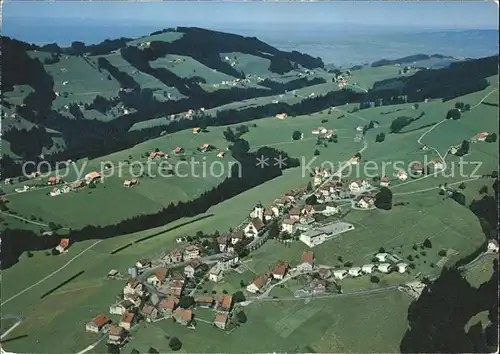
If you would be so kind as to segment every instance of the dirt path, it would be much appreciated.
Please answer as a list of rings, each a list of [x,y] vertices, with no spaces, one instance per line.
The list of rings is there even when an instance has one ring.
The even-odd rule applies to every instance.
[[[35,225],[46,227],[48,227],[48,224],[38,222],[30,220],[26,218],[19,216],[0,211],[0,214],[10,217],[15,218],[28,223]],[[69,230],[69,228],[65,227],[63,227],[60,229]]]

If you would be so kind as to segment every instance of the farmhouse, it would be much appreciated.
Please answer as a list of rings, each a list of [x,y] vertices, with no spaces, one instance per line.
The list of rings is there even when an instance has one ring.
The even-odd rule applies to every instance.
[[[150,159],[154,159],[158,157],[162,158],[165,154],[164,152],[160,151],[154,151],[150,153],[149,157]]]
[[[334,278],[339,279],[337,280],[341,280],[343,279],[348,275],[348,271],[346,270],[335,270],[333,273]]]
[[[373,264],[366,264],[361,267],[362,272],[366,274],[368,274],[372,273],[375,267]]]
[[[399,170],[397,174],[399,180],[402,181],[406,181],[408,177],[408,175],[405,171],[401,170]]]
[[[209,149],[210,145],[205,143],[206,144],[202,144],[199,148],[199,151],[203,153],[204,152],[205,152]]]
[[[134,179],[130,180],[125,180],[123,184],[123,186],[129,188],[137,184],[138,183],[137,179]]]
[[[360,267],[353,267],[349,269],[348,274],[354,277],[360,276],[362,274],[361,269]]]
[[[219,251],[222,252],[233,252],[234,250],[233,245],[232,245],[230,236],[226,234],[227,235],[222,235],[218,237],[216,241],[217,241],[219,247]]]
[[[89,332],[98,333],[105,328],[108,324],[112,322],[108,317],[102,314],[99,314],[86,324],[86,331]]]
[[[270,278],[266,275],[262,275],[256,278],[255,278],[251,284],[246,287],[247,291],[254,293],[261,292],[267,284]]]
[[[324,138],[328,139],[334,135],[334,130],[330,130],[332,129],[328,130],[327,131],[324,136]]]
[[[152,306],[148,305],[146,305],[142,308],[141,313],[143,315],[147,322],[151,322],[155,319],[156,319],[158,314],[158,310]]]
[[[131,302],[127,300],[125,300],[118,303],[111,305],[109,310],[110,314],[114,314],[123,315],[124,312],[131,310],[134,306],[135,305]]]
[[[264,227],[265,226],[262,220],[258,218],[253,218],[245,228],[244,230],[245,236],[250,237],[254,237],[258,235],[259,233]]]
[[[178,308],[174,312],[173,316],[176,321],[182,325],[186,325],[185,326],[189,325],[193,318],[193,314],[191,310]]]
[[[211,308],[214,304],[215,301],[213,297],[198,297],[200,298],[196,298],[195,301],[197,307],[206,308]]]
[[[198,127],[196,127],[192,129],[193,133],[193,134],[197,134],[202,130]]]
[[[183,258],[185,261],[197,258],[201,257],[200,256],[200,246],[198,245],[191,245],[187,246],[183,253]]]
[[[226,312],[230,312],[232,308],[233,304],[233,301],[232,296],[228,295],[222,295],[217,303],[217,307],[216,310],[219,311]]]
[[[88,173],[87,176],[86,174],[84,180],[85,178],[86,183],[91,183],[95,181],[96,180],[101,178],[101,175],[97,172],[93,171],[95,172]]]
[[[407,269],[407,266],[409,266],[405,263],[398,263],[397,266],[398,272],[401,273],[405,273]]]
[[[483,133],[478,133],[475,137],[474,136],[475,140],[480,141],[485,141],[489,134],[486,132],[481,132]]]
[[[302,255],[302,261],[297,267],[298,270],[304,272],[310,272],[313,270],[314,262],[314,256],[312,251],[304,251]]]
[[[377,270],[383,273],[389,273],[391,268],[391,264],[387,263],[381,263],[377,265]]]
[[[70,241],[69,238],[62,238],[60,241],[59,245],[55,248],[59,253],[63,253],[69,246]]]
[[[499,248],[498,241],[494,239],[490,239],[487,246],[487,251],[494,253],[498,253],[499,252]]]
[[[189,278],[193,278],[196,272],[200,267],[203,263],[199,260],[201,259],[193,259],[188,265],[184,267],[184,274]]]
[[[214,325],[219,328],[224,330],[226,327],[226,326],[228,319],[228,315],[226,314],[219,314],[221,313],[217,314],[214,321]]]
[[[181,147],[178,146],[174,148],[173,152],[177,154],[181,153],[185,150]]]
[[[386,176],[382,177],[384,178],[381,178],[380,182],[380,186],[383,187],[388,187],[390,183],[391,180]]]
[[[277,114],[276,113],[275,118],[281,119],[285,119],[287,116],[287,114],[285,113],[279,113],[281,114]]]
[[[53,188],[51,192],[50,191],[50,196],[57,196],[61,194],[61,190],[57,188]]]
[[[358,201],[357,203],[358,207],[365,209],[371,208],[374,204],[375,200],[372,196],[362,196]]]
[[[122,327],[127,330],[130,330],[132,326],[136,323],[137,319],[137,316],[132,312],[128,312],[127,310],[122,316],[120,321],[119,326]]]
[[[174,297],[170,297],[162,300],[157,305],[159,312],[166,316],[172,315],[173,312],[177,306],[180,300]]]
[[[389,254],[387,253],[378,253],[375,255],[375,259],[376,258],[378,262],[385,262],[386,260],[389,256]]]
[[[340,234],[354,229],[354,225],[344,222],[336,222],[321,227],[315,228],[308,230],[301,234],[299,239],[303,242],[310,247],[313,247],[323,243],[331,239]]]
[[[360,158],[357,156],[355,156],[351,158],[349,162],[352,164],[356,165],[357,164],[360,162]]]
[[[225,154],[226,153],[222,151],[218,153],[217,156],[217,157],[222,158],[224,158]]]
[[[60,176],[56,177],[50,177],[48,180],[48,184],[51,185],[55,185],[63,182],[62,177],[58,177]]]
[[[108,344],[119,345],[120,345],[125,341],[126,337],[126,331],[123,327],[113,324],[109,326],[108,339]]]
[[[159,286],[165,283],[166,280],[169,273],[169,270],[166,268],[160,268],[156,270],[154,274],[147,278],[147,283],[148,283],[154,286]]]
[[[422,165],[423,164],[417,163],[413,163],[410,168],[410,172],[414,175],[415,175],[419,176],[423,174],[424,169]]]
[[[441,159],[437,158],[435,158],[431,160],[429,164],[429,167],[433,168],[434,171],[442,170],[444,169],[444,165]]]
[[[283,278],[287,272],[289,267],[288,263],[284,261],[280,261],[276,267],[272,272],[272,275],[273,279],[277,279],[279,280],[283,279]]]

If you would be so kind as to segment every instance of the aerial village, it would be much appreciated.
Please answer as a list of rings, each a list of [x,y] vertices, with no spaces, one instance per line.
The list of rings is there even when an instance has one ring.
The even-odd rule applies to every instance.
[[[347,206],[367,210],[374,209],[374,193],[379,187],[388,186],[391,181],[386,177],[379,179],[376,187],[368,179],[343,180],[327,169],[316,167],[309,185],[288,192],[267,208],[258,203],[239,227],[215,238],[215,250],[206,242],[201,243],[188,236],[176,238],[177,247],[153,259],[139,259],[123,274],[115,269],[110,270],[107,277],[110,281],[125,281],[122,293],[117,298],[115,303],[110,304],[109,314],[98,314],[87,323],[85,328],[88,332],[107,334],[109,344],[122,346],[130,339],[130,333],[140,324],[171,319],[180,326],[195,330],[198,325],[212,325],[214,329],[230,333],[244,323],[241,319],[243,307],[256,300],[267,297],[274,287],[294,278],[305,277],[306,281],[302,289],[296,292],[296,296],[300,296],[330,292],[341,292],[341,281],[347,277],[360,277],[377,272],[386,274],[391,272],[406,273],[409,266],[396,255],[376,250],[370,263],[352,265],[343,270],[332,266],[316,264],[313,248],[355,228],[352,224],[340,220]],[[269,266],[270,271],[262,274],[256,274],[251,282],[239,285],[241,289],[232,294],[202,291],[202,285],[206,283],[218,284],[233,273],[242,273],[248,270],[244,257],[264,244],[271,237],[283,243],[301,241],[310,248],[297,256],[296,265],[278,259]],[[195,316],[198,311],[203,311],[203,318]],[[407,178],[407,174],[402,174],[398,179],[403,180]],[[353,157],[354,164],[359,162],[359,158]],[[118,315],[114,322],[111,315]],[[207,320],[207,313],[211,313],[211,318]]]

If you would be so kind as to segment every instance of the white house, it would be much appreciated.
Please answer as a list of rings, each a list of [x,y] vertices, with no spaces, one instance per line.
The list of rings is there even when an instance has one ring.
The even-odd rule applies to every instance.
[[[142,296],[144,292],[143,285],[143,284],[138,281],[134,279],[129,279],[131,280],[128,280],[123,290],[124,295],[137,295]]]
[[[409,266],[405,263],[399,263],[397,264],[398,272],[401,273],[405,273],[407,269],[407,266]]]
[[[310,272],[313,270],[314,262],[314,256],[312,251],[304,251],[302,255],[302,259],[301,263],[297,266],[297,270],[304,272]]]
[[[359,126],[356,128],[357,129],[355,130],[360,132],[364,130],[364,127],[363,126]]]
[[[353,267],[349,269],[348,274],[354,277],[356,277],[360,275],[361,275],[361,268],[359,267]]]
[[[253,280],[253,282],[246,287],[247,291],[253,293],[261,292],[269,282],[269,279],[267,275],[262,275]]]
[[[253,218],[258,218],[261,220],[265,219],[264,218],[264,207],[261,205],[263,204],[258,203],[250,214],[250,217]]]
[[[372,264],[366,264],[361,267],[362,272],[366,274],[368,274],[372,273],[374,269],[374,265]]]
[[[375,200],[373,197],[369,196],[364,196],[360,198],[357,204],[360,208],[367,209],[373,206],[375,201]]]
[[[144,259],[140,260],[138,260],[135,265],[139,272],[143,271],[148,268],[150,268],[152,264],[150,260]]]
[[[215,282],[219,282],[223,277],[223,271],[222,267],[218,264],[216,264],[209,272],[209,280]]]
[[[147,278],[147,283],[148,283],[154,286],[158,286],[164,284],[166,280],[168,273],[168,269],[164,268],[160,268],[155,271],[155,273]]]
[[[111,324],[111,319],[106,316],[102,314],[100,314],[92,319],[91,321],[86,324],[86,331],[88,332],[99,333],[99,332],[107,327],[110,322]]]
[[[499,247],[498,242],[494,239],[493,239],[488,242],[487,249],[488,252],[497,253],[499,252]]]
[[[337,280],[341,280],[343,279],[348,275],[348,271],[344,270],[335,270],[333,273],[334,278],[339,279]]]
[[[383,273],[389,273],[391,265],[392,264],[386,263],[381,263],[377,265],[377,270]]]
[[[267,222],[273,219],[275,215],[274,211],[271,209],[266,209],[264,212],[264,220]]]
[[[402,181],[406,181],[408,179],[408,175],[405,171],[401,170],[399,170],[397,175],[399,180]]]
[[[219,259],[217,263],[221,269],[227,269],[232,266],[238,264],[239,260],[239,258],[236,254],[232,253],[231,253],[224,256],[220,259]]]
[[[337,213],[340,211],[339,206],[337,203],[333,202],[328,202],[326,203],[325,204],[326,208],[324,214],[328,215],[332,215]]]
[[[390,183],[390,179],[386,176],[382,177],[384,178],[381,178],[380,182],[380,186],[383,187],[388,187]]]
[[[349,185],[349,190],[354,193],[358,193],[362,190],[365,190],[369,188],[370,187],[370,183],[366,180],[358,180],[351,182]]]
[[[444,169],[444,165],[441,159],[438,158],[433,158],[429,164],[433,167],[434,171],[442,170]]]
[[[290,234],[293,234],[295,230],[295,225],[298,221],[297,219],[289,218],[285,219],[284,219],[281,225],[281,230]]]
[[[291,219],[295,219],[298,220],[300,218],[301,212],[299,208],[291,208],[289,212],[289,215]]]
[[[250,237],[254,237],[258,235],[260,231],[264,228],[264,224],[262,220],[258,218],[253,218],[248,224],[245,228],[244,231],[245,236]]]
[[[116,314],[121,315],[132,308],[134,305],[133,303],[127,300],[111,305],[109,310],[110,314]]]
[[[387,253],[379,253],[375,255],[375,259],[376,257],[379,262],[385,262],[387,257],[390,255]]]

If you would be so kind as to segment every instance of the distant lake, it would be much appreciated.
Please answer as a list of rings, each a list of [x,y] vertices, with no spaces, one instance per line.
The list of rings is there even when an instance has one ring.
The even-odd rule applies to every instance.
[[[242,25],[233,25],[211,24],[202,27],[249,36],[254,36],[280,49],[288,51],[295,50],[322,58],[324,62],[344,66],[367,63],[382,59],[394,59],[419,53],[430,54],[437,53],[450,56],[476,58],[498,54],[498,30],[467,30],[423,32],[404,30],[381,30],[350,28],[324,25],[298,26],[293,24],[276,26],[271,24],[266,24],[253,28],[246,28]],[[145,23],[133,24],[126,22],[108,22],[61,20],[48,24],[26,19],[11,20],[7,17],[3,19],[3,35],[38,44],[57,43],[64,46],[76,40],[91,44],[98,43],[104,40],[122,37],[137,37],[168,27],[174,27],[181,24],[153,24]]]

